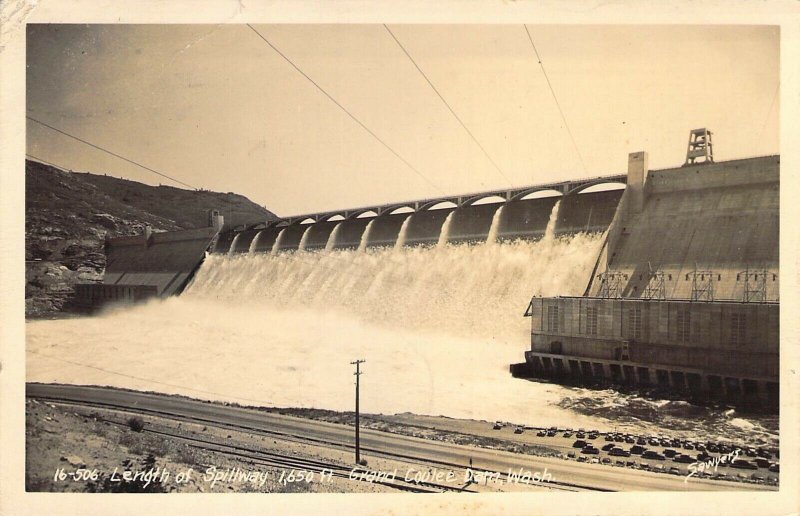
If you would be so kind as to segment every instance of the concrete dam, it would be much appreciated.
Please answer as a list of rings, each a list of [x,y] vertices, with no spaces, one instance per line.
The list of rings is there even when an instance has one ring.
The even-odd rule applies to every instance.
[[[545,378],[561,382],[642,386],[697,399],[748,400],[766,406],[776,406],[778,394],[778,216],[779,160],[777,155],[715,163],[710,151],[710,133],[704,132],[690,146],[684,166],[650,171],[646,153],[630,154],[627,174],[293,216],[228,229],[218,214],[210,214],[208,231],[175,232],[107,241],[109,264],[104,285],[87,286],[88,305],[174,295],[236,306],[257,303],[299,310],[339,310],[370,323],[482,340],[515,376]],[[625,190],[591,191],[604,183],[626,184]],[[705,160],[689,158],[699,147]],[[554,196],[537,197],[550,190]]]

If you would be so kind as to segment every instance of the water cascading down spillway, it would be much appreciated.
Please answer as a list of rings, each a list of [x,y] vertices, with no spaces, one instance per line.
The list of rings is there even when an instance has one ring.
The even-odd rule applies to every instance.
[[[329,236],[325,246],[325,251],[331,251],[334,249],[341,224],[340,221],[334,228]]]
[[[277,254],[281,244],[282,238],[287,228],[283,228],[279,233],[275,241],[271,250],[271,255],[275,255]]]
[[[303,233],[303,234],[299,243],[298,250],[301,251],[305,251],[305,248],[307,244],[310,229],[312,228],[312,224],[309,224],[308,226]]]
[[[234,252],[237,244],[240,237],[241,233],[237,233],[234,237],[231,243],[231,245],[229,249],[227,254],[229,256],[233,255]]]
[[[486,243],[488,245],[493,245],[496,243],[500,228],[500,224],[502,219],[502,213],[504,208],[504,204],[501,204],[495,212],[493,216],[490,228],[487,236]]]
[[[252,255],[255,251],[257,245],[261,235],[263,231],[259,231],[253,239],[249,247],[248,251],[248,255]]]
[[[441,248],[447,244],[449,237],[450,228],[455,210],[449,213],[445,219],[443,223],[441,228],[439,238],[436,247]]]
[[[395,244],[394,249],[398,250],[402,248],[405,244],[407,236],[408,228],[412,218],[413,218],[413,214],[409,214],[403,221],[399,231],[397,239]]]
[[[369,238],[370,233],[375,219],[371,219],[367,225],[361,237],[358,249],[358,252],[365,252]]]
[[[244,256],[237,260],[213,255],[206,260],[183,295],[188,298],[210,296],[217,302],[264,304],[286,310],[336,310],[359,319],[408,330],[416,328],[512,343],[514,352],[530,338],[526,321],[518,315],[533,295],[581,295],[599,251],[600,235],[581,233],[557,240],[554,236],[559,207],[556,203],[552,208],[544,237],[537,241],[523,240],[448,245],[449,223],[455,220],[452,211],[440,226],[437,247],[403,246],[414,215],[407,216],[400,227],[394,248],[363,251],[369,240],[368,224],[362,233],[360,246],[356,249],[333,250],[336,228],[325,245],[329,250],[298,256],[278,252],[281,236],[276,239],[272,257]],[[498,233],[503,207],[498,207],[491,233]]]
[[[548,242],[552,242],[555,237],[555,231],[559,213],[560,205],[561,200],[558,200],[554,205],[549,218],[543,238],[543,241]]]

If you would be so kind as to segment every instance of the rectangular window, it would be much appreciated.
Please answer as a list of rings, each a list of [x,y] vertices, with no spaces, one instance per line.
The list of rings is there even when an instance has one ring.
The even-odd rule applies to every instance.
[[[635,339],[639,339],[641,336],[641,306],[637,306],[629,309],[628,313],[629,333],[630,338]]]
[[[547,327],[548,331],[555,332],[559,332],[559,307],[556,305],[551,305],[547,307]]]
[[[731,315],[731,344],[737,346],[746,345],[746,314],[735,313]]]
[[[597,307],[590,307],[592,306],[586,308],[586,334],[591,335],[597,335],[597,327],[598,311]]]
[[[677,315],[677,341],[684,343],[688,343],[691,338],[691,311],[687,308],[678,308]]]

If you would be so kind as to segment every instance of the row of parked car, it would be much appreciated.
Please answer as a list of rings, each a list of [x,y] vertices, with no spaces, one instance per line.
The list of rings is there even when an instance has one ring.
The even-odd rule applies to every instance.
[[[739,448],[729,444],[706,442],[706,443],[675,438],[634,436],[629,434],[617,433],[608,433],[604,435],[604,441],[611,442],[633,444],[640,446],[645,446],[669,448],[678,448],[683,450],[726,454],[731,453],[736,449],[740,449],[743,455],[749,457],[766,459],[779,458],[779,450],[775,447],[761,447],[757,448],[751,447]],[[578,439],[585,439],[594,440],[599,438],[601,434],[596,430],[587,431],[582,429],[575,431],[571,429],[559,429],[555,427],[547,429],[540,429],[536,435],[540,437],[554,437],[560,434],[564,438],[574,437]]]
[[[649,450],[639,445],[633,445],[627,450],[613,443],[609,443],[600,448],[611,456],[618,457],[631,457],[631,455],[639,455],[643,459],[663,461],[670,459],[674,462],[688,464],[706,461],[713,458],[707,453],[702,452],[693,457],[689,455],[670,448],[664,449],[662,453],[653,450]],[[779,473],[779,464],[767,460],[763,458],[757,458],[754,462],[742,459],[736,459],[730,464],[731,468],[756,470],[763,468],[775,473]],[[574,441],[572,447],[580,449],[582,454],[593,455],[599,454],[600,450],[583,440]]]
[[[670,459],[674,462],[688,464],[709,460],[713,458],[709,453],[729,454],[739,449],[742,456],[754,459],[737,458],[729,466],[733,468],[754,470],[765,469],[774,473],[779,473],[779,464],[771,459],[779,459],[779,450],[775,447],[753,447],[739,448],[730,444],[707,442],[701,442],[672,438],[651,436],[647,437],[614,432],[602,434],[596,430],[575,429],[551,427],[547,429],[538,429],[536,436],[541,437],[555,437],[559,435],[564,438],[576,437],[572,448],[579,448],[582,455],[599,455],[601,450],[587,441],[597,440],[602,435],[607,444],[600,449],[612,456],[625,458],[635,454],[644,459],[663,461]],[[614,443],[624,443],[632,445],[628,450],[619,447]],[[677,450],[696,451],[700,452],[693,456]],[[518,426],[514,429],[517,434],[523,433],[524,427]],[[661,451],[644,448],[645,446],[665,448]],[[494,425],[496,430],[504,426],[499,422]]]

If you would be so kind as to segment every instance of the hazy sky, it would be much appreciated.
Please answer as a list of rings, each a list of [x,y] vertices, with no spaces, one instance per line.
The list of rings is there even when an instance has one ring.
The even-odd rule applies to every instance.
[[[393,25],[393,32],[503,172],[498,172],[451,114],[382,25],[256,25],[257,29],[307,74],[425,176],[418,176],[296,71],[245,25],[28,25],[27,114],[199,188],[241,193],[282,216],[448,194],[625,172],[628,152],[648,150],[651,169],[681,165],[690,128],[707,127],[713,131],[716,160],[778,153],[779,31],[774,27],[715,26],[528,26],[585,164],[585,171],[566,131],[522,25]],[[171,182],[29,122],[27,153],[74,170],[104,173],[153,184]]]

